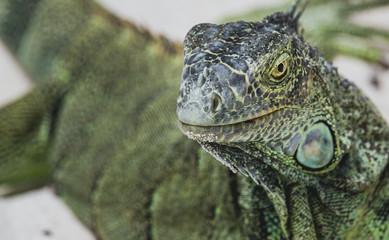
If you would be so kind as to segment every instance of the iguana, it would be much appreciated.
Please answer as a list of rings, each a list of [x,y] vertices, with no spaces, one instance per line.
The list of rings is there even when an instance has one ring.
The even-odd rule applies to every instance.
[[[115,17],[91,1],[81,0],[60,0],[0,1],[0,36],[36,84],[33,90],[22,98],[0,110],[0,183],[6,183],[20,189],[29,188],[24,184],[52,181],[57,192],[67,203],[81,220],[101,239],[282,239],[303,237],[332,238],[344,238],[325,214],[339,221],[339,228],[351,238],[353,234],[367,234],[387,234],[387,205],[380,205],[383,201],[375,201],[373,205],[361,205],[361,210],[366,210],[369,215],[357,218],[355,222],[342,223],[344,213],[340,207],[347,206],[351,209],[357,200],[370,193],[369,180],[374,182],[371,186],[382,186],[383,190],[368,196],[385,198],[387,179],[383,173],[378,185],[373,176],[385,171],[384,158],[373,168],[363,165],[366,159],[374,159],[386,145],[378,145],[387,132],[386,125],[363,95],[355,95],[355,103],[360,103],[368,109],[357,111],[348,121],[335,121],[341,112],[341,102],[331,108],[323,102],[324,109],[340,110],[331,115],[340,134],[333,143],[337,150],[334,162],[323,174],[297,173],[296,163],[287,168],[279,168],[274,156],[262,157],[264,164],[256,165],[257,171],[267,167],[269,179],[257,178],[258,173],[248,168],[249,164],[230,168],[239,168],[245,174],[254,176],[254,180],[232,172],[202,150],[199,145],[185,137],[177,128],[176,99],[182,65],[182,47]],[[368,121],[374,122],[374,126],[364,128],[351,121],[359,115],[370,114]],[[351,160],[357,158],[362,165],[357,168],[344,159],[337,163],[345,151]],[[332,197],[336,187],[343,188],[340,202],[331,202]],[[246,153],[237,155],[233,150],[228,154],[236,159],[248,160],[250,155]],[[376,138],[367,143],[360,135],[363,129]],[[310,218],[304,218],[311,227],[298,225],[302,217],[309,217],[310,209],[315,209]],[[342,170],[350,164],[350,178],[343,179]],[[363,179],[364,175],[358,175],[359,170],[374,170],[372,174],[365,174],[372,179]],[[284,190],[285,178],[280,176],[295,173]],[[295,16],[294,10],[272,16]],[[357,91],[354,85],[344,81],[351,93]],[[223,145],[201,142],[211,148]],[[363,223],[364,218],[368,219],[372,232]],[[332,104],[336,95],[332,94],[326,97]],[[356,231],[348,232],[350,224],[354,224]],[[252,153],[262,154],[255,146]],[[323,123],[317,129],[327,129]],[[351,183],[361,183],[360,189]],[[332,69],[333,80],[338,79]],[[338,143],[346,143],[346,150]],[[226,153],[235,148],[224,148]],[[300,137],[306,137],[302,128]],[[307,69],[301,72],[305,77]],[[378,222],[381,215],[383,223]],[[302,228],[296,230],[296,224]]]
[[[298,239],[389,239],[389,187],[388,183],[389,127],[366,96],[353,84],[339,75],[336,68],[319,54],[318,50],[307,43],[301,35],[298,22],[303,10],[297,11],[297,4],[286,12],[272,14],[260,22],[230,22],[222,25],[200,24],[193,27],[186,36],[184,44],[184,67],[177,104],[177,112],[181,129],[188,137],[197,141],[208,152],[234,172],[240,171],[244,175],[250,177],[255,183],[239,189],[242,204],[241,210],[250,230],[250,237],[260,239],[265,237],[259,229],[270,235],[274,234],[273,225],[279,225],[284,237]],[[261,196],[265,192],[272,205],[262,205],[262,199],[252,196]],[[280,219],[277,224],[267,219]],[[259,185],[263,190],[256,189],[254,184]]]

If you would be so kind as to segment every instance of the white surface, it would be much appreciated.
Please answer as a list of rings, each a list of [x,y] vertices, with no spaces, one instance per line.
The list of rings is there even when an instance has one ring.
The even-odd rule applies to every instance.
[[[88,231],[84,227],[62,201],[53,193],[51,189],[46,187],[42,189],[26,193],[22,195],[13,197],[8,199],[4,199],[0,201],[0,240],[45,240],[51,239],[60,240],[92,240],[96,238]]]
[[[389,7],[383,7],[381,8],[368,10],[353,16],[351,16],[351,21],[360,25],[365,26],[373,26],[377,28],[384,29],[389,29],[389,22],[388,24],[389,17],[388,12],[389,14]]]
[[[151,0],[134,0],[130,1],[120,0],[96,0],[101,4],[118,16],[128,19],[145,27],[156,33],[161,34],[178,41],[182,41],[187,31],[196,24],[207,22],[217,22],[224,17],[246,11],[252,8],[258,8],[262,6],[268,6],[271,4],[278,4],[289,0],[274,0],[270,1],[266,0],[198,0],[194,1],[176,0],[165,0],[161,1]]]
[[[0,107],[16,99],[20,96],[27,92],[30,88],[31,84],[27,77],[21,69],[21,67],[17,64],[15,60],[10,54],[1,41],[0,42]]]
[[[49,239],[53,240],[66,239],[85,240],[94,239],[91,235],[79,222],[63,203],[53,193],[48,187],[41,190],[34,191],[7,199],[0,199],[0,240],[38,240]],[[254,6],[259,6],[269,2],[262,0],[202,0],[192,1],[166,0],[162,1],[148,0],[134,0],[130,1],[118,0],[98,0],[121,17],[130,19],[150,29],[154,32],[167,35],[176,40],[181,41],[190,27],[201,22],[216,22],[223,16],[247,10]],[[343,73],[346,77],[362,86],[364,90],[377,104],[388,120],[389,108],[387,98],[384,94],[389,92],[389,72],[381,69],[372,69],[368,64],[351,58],[340,57],[335,60],[335,65],[339,67],[339,72]],[[25,74],[21,72],[19,67],[0,44],[0,106],[27,92],[31,84],[27,82]],[[354,21],[366,24],[372,20],[370,24],[377,25],[374,19],[378,18],[376,12],[370,12],[365,19],[353,18]],[[374,90],[369,81],[375,73],[380,80],[381,84],[379,91]],[[388,10],[381,14],[381,19],[377,21],[388,23]],[[279,2],[284,0],[276,0]]]

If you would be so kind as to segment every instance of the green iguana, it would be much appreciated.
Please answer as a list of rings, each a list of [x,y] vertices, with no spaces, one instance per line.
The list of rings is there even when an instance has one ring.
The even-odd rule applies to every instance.
[[[33,90],[22,98],[0,110],[0,183],[6,183],[20,190],[51,181],[57,192],[83,222],[101,239],[297,239],[388,238],[387,145],[388,128],[375,109],[353,84],[338,77],[335,70],[298,36],[296,29],[299,14],[293,8],[287,12],[274,14],[259,23],[232,23],[225,25],[225,42],[219,46],[222,51],[230,43],[231,57],[222,52],[216,53],[235,75],[246,76],[243,65],[237,64],[243,56],[237,54],[247,47],[247,39],[229,38],[245,29],[248,37],[256,32],[255,26],[269,27],[269,37],[274,30],[285,33],[282,38],[257,43],[258,51],[249,53],[258,57],[261,46],[266,54],[247,65],[248,70],[259,70],[258,80],[273,73],[272,65],[277,64],[276,81],[266,78],[272,92],[258,94],[257,100],[269,100],[267,117],[260,117],[265,111],[244,116],[245,111],[226,122],[226,117],[240,109],[255,109],[250,100],[235,98],[233,107],[226,112],[226,97],[216,88],[208,88],[213,93],[211,110],[220,113],[225,112],[223,127],[181,125],[182,129],[194,128],[192,134],[207,150],[234,170],[239,169],[243,174],[235,174],[203,151],[198,144],[186,138],[177,128],[176,99],[182,65],[182,47],[162,37],[156,37],[128,22],[116,18],[94,3],[86,0],[1,0],[0,5],[0,36],[36,84]],[[182,100],[188,100],[210,76],[220,76],[228,70],[217,71],[210,65],[206,69],[201,64],[207,61],[207,56],[191,52],[195,43],[201,51],[213,33],[203,28],[210,25],[200,25],[190,31],[185,44],[185,68],[194,64],[184,79],[188,84],[196,77],[196,86],[189,93],[181,92]],[[331,150],[324,163],[320,161],[312,163],[304,146],[313,149],[308,139],[319,132],[318,152],[324,146]],[[181,120],[187,116],[186,104],[180,103],[178,113]],[[246,135],[249,126],[254,127],[260,124],[264,127]],[[281,48],[276,47],[277,40],[285,44],[278,46],[288,50],[279,55]],[[229,126],[234,137],[223,135]],[[216,129],[223,130],[219,135],[207,133]],[[296,76],[294,84],[286,84],[291,76]],[[289,116],[296,120],[280,121]],[[266,32],[257,31],[259,39]],[[286,90],[294,90],[299,94],[294,95]],[[198,129],[206,131],[196,136]],[[281,96],[280,86],[286,89]],[[266,58],[273,61],[264,64]]]

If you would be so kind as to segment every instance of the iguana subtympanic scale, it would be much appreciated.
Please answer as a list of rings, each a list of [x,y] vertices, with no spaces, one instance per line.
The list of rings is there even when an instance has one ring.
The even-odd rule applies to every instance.
[[[363,93],[353,84],[339,75],[335,67],[323,58],[316,48],[309,45],[301,35],[298,20],[303,10],[297,11],[297,4],[287,11],[272,14],[260,22],[232,22],[220,25],[210,24],[199,24],[192,28],[186,36],[184,44],[184,66],[177,106],[180,128],[188,137],[199,142],[204,149],[235,172],[239,171],[262,187],[273,204],[285,237],[296,239],[382,239],[389,237],[389,189],[388,184],[389,128],[377,110]]]

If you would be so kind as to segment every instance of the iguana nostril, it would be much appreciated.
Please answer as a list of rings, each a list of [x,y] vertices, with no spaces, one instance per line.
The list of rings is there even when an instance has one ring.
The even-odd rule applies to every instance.
[[[208,77],[209,75],[209,69],[206,67],[204,67],[203,71],[203,75],[204,77]]]
[[[283,72],[284,70],[284,65],[282,63],[278,65],[277,69],[279,72]]]
[[[222,99],[221,98],[218,94],[214,94],[212,98],[211,108],[214,113],[215,113],[221,110],[222,103]]]

